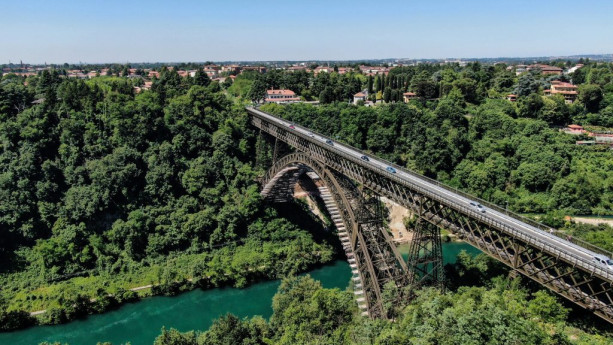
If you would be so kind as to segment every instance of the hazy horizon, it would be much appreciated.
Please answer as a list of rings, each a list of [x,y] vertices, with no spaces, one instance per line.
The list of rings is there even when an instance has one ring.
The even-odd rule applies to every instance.
[[[21,63],[31,65],[60,65],[66,63],[76,65],[80,64],[85,65],[123,64],[170,64],[193,63],[203,63],[207,62],[218,63],[259,62],[324,62],[328,61],[333,62],[353,62],[383,60],[463,60],[498,59],[502,60],[507,59],[517,60],[526,59],[549,58],[575,58],[588,57],[598,55],[610,55],[613,60],[613,53],[600,53],[598,54],[590,53],[584,54],[575,54],[543,56],[495,56],[473,57],[428,57],[422,58],[400,57],[366,58],[342,59],[310,59],[306,60],[294,59],[272,60],[212,60],[168,61],[99,61],[95,62],[77,61],[49,62],[49,61],[40,62],[20,61],[10,61],[11,64],[16,65]],[[9,64],[9,62],[0,62],[0,65],[5,64]]]
[[[569,0],[533,2],[521,0],[510,5],[478,0],[463,2],[441,0],[435,3],[426,3],[392,0],[379,7],[363,1],[342,1],[333,3],[317,0],[305,4],[287,3],[279,4],[270,0],[255,2],[185,0],[170,4],[158,0],[125,2],[113,0],[102,3],[87,2],[76,5],[72,1],[60,0],[50,3],[40,0],[24,0],[3,5],[6,15],[0,25],[3,34],[0,38],[0,63],[60,64],[65,63],[113,63],[213,61],[282,61],[402,59],[508,58],[612,54],[613,42],[607,35],[613,31],[609,16],[613,11],[613,3],[599,0],[582,7]]]

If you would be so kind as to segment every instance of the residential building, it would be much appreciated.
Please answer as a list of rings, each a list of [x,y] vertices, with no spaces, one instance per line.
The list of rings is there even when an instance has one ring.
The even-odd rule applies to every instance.
[[[215,78],[218,76],[220,69],[220,67],[216,65],[212,64],[208,65],[205,65],[203,69],[209,78]]]
[[[265,103],[288,103],[299,102],[300,98],[296,96],[294,92],[288,89],[270,89],[272,90],[267,90],[266,94]]]
[[[353,104],[357,104],[360,101],[366,101],[368,93],[367,91],[362,91],[353,95]]]
[[[573,73],[584,66],[583,64],[576,64],[576,65],[570,68],[563,73],[565,74],[571,74]]]
[[[416,94],[412,92],[407,92],[403,93],[403,100],[406,104],[407,103],[411,100],[417,99],[418,98]]]
[[[380,66],[365,66],[363,65],[359,67],[362,74],[374,76],[374,75],[383,74],[387,75],[389,72],[389,68]]]
[[[313,71],[315,76],[316,76],[320,73],[330,73],[334,72],[334,68],[333,67],[325,66],[318,66],[320,67],[316,67]]]
[[[565,129],[563,131],[568,134],[579,135],[587,133],[581,125],[571,124]]]
[[[290,66],[285,69],[289,72],[306,71],[306,66]]]
[[[260,73],[266,73],[267,70],[266,67],[262,66],[246,66],[242,67],[241,73],[244,71],[256,71]]]
[[[525,65],[519,65],[515,66],[515,73],[517,76],[527,71],[528,71],[527,66]]]
[[[542,75],[558,75],[562,74],[563,70],[563,69],[558,67],[541,64],[535,64],[527,66],[528,71],[536,69],[540,69]]]
[[[577,86],[570,83],[559,81],[552,81],[550,90],[544,90],[544,94],[549,95],[560,94],[565,98],[566,103],[570,103],[574,102],[577,97],[578,92],[577,91]]]
[[[236,73],[240,72],[241,68],[239,65],[233,64],[231,65],[225,65],[221,67],[221,71],[223,72]]]

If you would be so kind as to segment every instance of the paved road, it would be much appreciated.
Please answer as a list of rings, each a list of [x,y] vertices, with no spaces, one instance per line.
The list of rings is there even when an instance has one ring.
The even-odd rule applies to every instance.
[[[591,251],[533,226],[511,216],[493,209],[485,208],[485,212],[480,214],[484,217],[503,224],[517,231],[535,238],[568,254],[576,257],[582,259],[580,265],[589,270],[594,269],[593,257],[595,253]],[[470,208],[474,208],[475,212],[480,212],[470,203],[478,203],[478,201],[470,199],[439,186],[429,181],[425,178],[420,178],[394,165],[396,173],[390,173],[386,171],[387,167],[392,166],[392,163],[367,154],[369,161],[364,163],[376,169],[381,169],[380,173],[394,175],[410,183],[414,184],[435,194],[450,204],[460,205]],[[250,109],[268,121],[302,134],[326,144],[326,140],[332,140],[333,144],[328,146],[333,147],[347,155],[360,159],[365,153],[350,146],[337,142],[330,138],[314,133],[310,129],[289,122],[255,109]],[[609,271],[608,277],[613,276],[613,271]],[[294,127],[290,129],[290,125]]]

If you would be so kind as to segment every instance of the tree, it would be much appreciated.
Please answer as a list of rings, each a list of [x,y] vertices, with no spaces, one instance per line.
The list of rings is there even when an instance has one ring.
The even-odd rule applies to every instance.
[[[389,86],[385,88],[384,95],[384,99],[385,103],[390,103],[392,99],[391,97],[392,95],[392,90]]]
[[[411,82],[411,89],[415,91],[416,95],[421,98],[428,99],[436,97],[437,93],[437,88],[435,82],[431,80],[429,75],[425,70],[418,75],[414,76]]]
[[[257,317],[249,321],[239,319],[230,313],[216,320],[203,337],[203,344],[218,345],[249,344],[266,344],[265,340],[271,333],[270,328],[264,319]]]
[[[602,90],[599,85],[593,84],[586,84],[579,87],[579,99],[585,106],[588,111],[592,113],[597,113],[600,109],[600,104],[603,99],[603,94]]]
[[[193,332],[182,333],[172,327],[168,332],[163,326],[162,333],[154,340],[154,345],[199,345],[196,338],[196,334],[192,331]]]
[[[320,93],[319,98],[320,103],[324,104],[331,103],[335,100],[334,97],[333,91],[331,87],[327,87]]]
[[[520,97],[524,97],[534,93],[538,92],[540,84],[534,77],[531,73],[525,73],[520,76],[518,80],[518,84],[516,90],[516,94]]]
[[[523,97],[519,99],[518,113],[520,117],[537,118],[541,118],[541,111],[545,104],[543,100],[542,96],[536,93],[532,93],[526,97]]]
[[[472,79],[467,78],[463,78],[453,82],[452,85],[460,90],[463,96],[465,101],[469,103],[476,103],[477,99],[477,83]]]
[[[194,78],[194,82],[193,80],[194,85],[204,86],[205,87],[209,85],[211,81],[209,77],[203,70],[199,68],[196,72]],[[229,79],[231,78],[226,78]]]
[[[544,105],[540,114],[540,119],[544,120],[550,124],[557,125],[564,125],[568,123],[570,116],[569,108],[565,101],[564,97],[558,94],[544,99]]]
[[[266,94],[266,84],[259,78],[257,78],[252,84],[248,94],[247,97],[252,101],[258,103],[263,100]]]
[[[582,68],[580,68],[574,71],[571,76],[573,84],[578,85],[582,84],[585,82],[586,76],[585,70]]]

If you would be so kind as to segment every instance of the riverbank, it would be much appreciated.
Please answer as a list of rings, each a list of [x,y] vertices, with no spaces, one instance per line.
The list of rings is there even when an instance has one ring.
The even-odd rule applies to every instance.
[[[197,330],[205,330],[211,325],[213,320],[227,313],[236,314],[239,318],[252,317],[258,315],[268,318],[272,312],[272,297],[276,293],[280,280],[258,282],[242,289],[229,287],[208,289],[197,289],[171,297],[165,296],[157,296],[144,299],[134,303],[128,303],[113,310],[60,325],[46,326],[36,326],[23,330],[4,333],[0,333],[0,344],[23,345],[38,344],[43,341],[86,345],[106,341],[116,344],[129,342],[133,345],[151,345],[162,327],[175,328],[181,331]],[[305,273],[322,282],[323,288],[336,288],[345,289],[350,285],[351,269],[345,260],[338,260]],[[443,263],[455,263],[458,253],[464,249],[473,256],[481,252],[463,242],[443,243]],[[405,259],[408,252],[408,245],[398,246]]]
[[[230,287],[203,290],[197,289],[174,296],[157,296],[126,304],[117,309],[62,325],[46,326],[36,326],[28,329],[6,333],[0,333],[0,344],[23,345],[31,345],[46,341],[51,343],[58,342],[73,345],[81,344],[88,345],[106,341],[117,345],[129,342],[133,345],[151,345],[162,327],[175,328],[181,331],[188,331],[194,329],[205,330],[211,325],[213,320],[229,312],[242,318],[258,315],[267,318],[272,314],[272,298],[277,291],[280,280],[270,280],[256,283],[242,289]],[[325,288],[333,288],[346,289],[350,280],[351,272],[347,263],[341,259],[305,273],[320,281]]]
[[[179,256],[166,261],[164,266],[155,265],[138,271],[142,274],[116,275],[113,280],[114,284],[108,280],[106,276],[94,276],[74,278],[70,280],[37,288],[28,295],[36,298],[26,298],[26,302],[38,300],[42,303],[47,302],[49,307],[30,312],[38,324],[58,324],[88,315],[102,313],[115,308],[126,302],[133,302],[140,299],[157,295],[173,295],[199,288],[213,288],[225,286],[243,287],[253,283],[278,277],[285,274],[274,267],[280,267],[282,259],[275,260],[270,264],[250,265],[239,267],[234,263],[246,255],[245,249],[240,246],[231,251],[224,250],[226,265],[212,269],[220,255],[210,257],[209,253]],[[319,247],[317,251],[302,252],[302,258],[309,262],[306,267],[296,268],[299,273],[330,261],[332,250]],[[64,300],[64,304],[53,297],[58,296],[64,288],[67,293],[78,291],[75,298]],[[267,247],[280,247],[271,243],[260,244],[264,252]],[[125,287],[130,282],[134,282],[135,287]],[[206,267],[200,267],[204,262]],[[202,272],[196,269],[202,268]],[[140,279],[129,279],[139,277]]]

